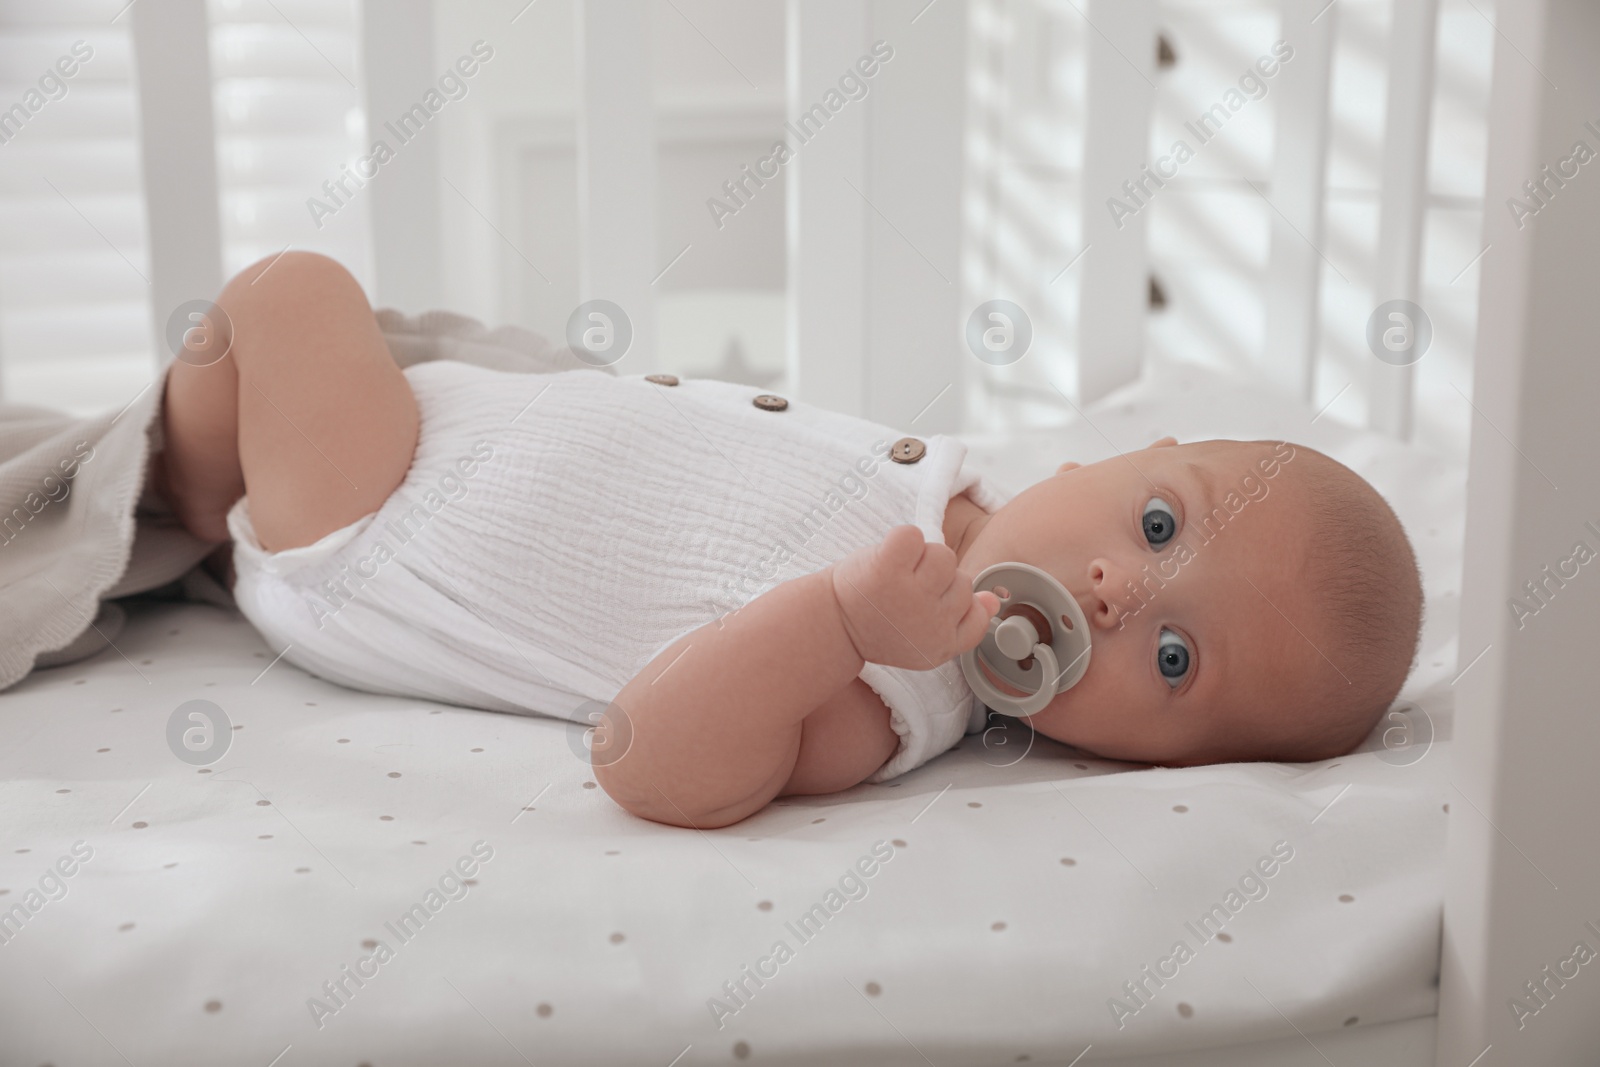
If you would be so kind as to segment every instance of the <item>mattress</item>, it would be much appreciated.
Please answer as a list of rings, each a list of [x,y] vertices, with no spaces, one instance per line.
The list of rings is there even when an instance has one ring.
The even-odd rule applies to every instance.
[[[349,691],[296,670],[233,610],[197,603],[138,602],[114,650],[71,666],[38,671],[0,698],[0,1064],[122,1063],[176,1065],[637,1063],[673,1064],[861,1062],[950,1066],[1135,1060],[1262,1041],[1316,1055],[1386,1031],[1422,1041],[1437,1003],[1444,825],[1465,804],[1447,782],[1465,469],[1194,368],[1158,368],[1065,428],[972,442],[975,461],[1013,490],[1073,459],[1089,463],[1160,437],[1283,437],[1322,449],[1371,478],[1405,520],[1424,566],[1427,607],[1420,663],[1402,696],[1409,704],[1353,754],[1324,762],[1153,769],[1095,759],[1045,739],[993,730],[893,782],[776,803],[742,824],[708,833],[660,826],[626,815],[596,786],[574,725]]]

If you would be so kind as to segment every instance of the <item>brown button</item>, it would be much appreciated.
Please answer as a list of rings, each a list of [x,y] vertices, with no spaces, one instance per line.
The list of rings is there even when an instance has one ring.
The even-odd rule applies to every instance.
[[[677,386],[679,383],[679,377],[669,374],[651,374],[646,376],[644,380],[651,383],[664,386]]]
[[[905,464],[915,463],[926,454],[926,446],[922,440],[912,437],[905,437],[896,441],[891,448],[890,456],[893,461]]]
[[[770,394],[761,394],[754,397],[753,402],[755,406],[764,410],[773,411],[784,411],[788,406],[788,401],[782,397]]]

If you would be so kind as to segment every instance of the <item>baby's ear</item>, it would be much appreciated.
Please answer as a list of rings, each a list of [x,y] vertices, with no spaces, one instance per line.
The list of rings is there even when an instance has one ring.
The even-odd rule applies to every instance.
[[[1178,443],[1175,437],[1169,435],[1161,438],[1150,445],[1146,448],[1156,448],[1176,446]]]
[[[1060,465],[1055,473],[1060,474],[1081,468],[1082,464],[1075,461],[1069,461]]]

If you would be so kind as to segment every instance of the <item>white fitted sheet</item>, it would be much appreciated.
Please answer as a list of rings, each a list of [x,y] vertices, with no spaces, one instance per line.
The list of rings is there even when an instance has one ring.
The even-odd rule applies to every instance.
[[[1439,738],[1420,761],[1402,768],[1370,751],[1319,764],[1147,769],[1084,758],[1042,739],[1014,766],[1017,750],[969,736],[956,750],[897,780],[826,797],[783,801],[736,827],[705,833],[660,827],[625,815],[597,788],[564,723],[346,691],[279,661],[238,614],[200,604],[141,605],[112,653],[34,675],[0,697],[0,913],[80,839],[95,852],[0,950],[0,1063],[277,1064],[766,1063],[811,1063],[831,1054],[883,1064],[1067,1063],[1092,1044],[1084,1061],[1319,1034],[1426,1016],[1436,1011],[1442,862],[1447,778],[1464,470],[1193,369],[1175,367],[1091,409],[1088,423],[974,446],[997,480],[1016,490],[1065,459],[1092,461],[1160,436],[1282,436],[1324,449],[1372,478],[1408,524],[1424,565],[1428,610],[1420,666],[1404,694],[1428,710]],[[212,699],[239,725],[227,754],[204,774],[167,750],[166,721],[181,702]],[[1226,925],[1231,941],[1199,943],[1188,927],[1280,840],[1295,854]],[[447,902],[403,945],[387,928],[480,840],[495,850],[464,898]],[[895,853],[804,943],[788,928],[881,840]],[[1107,1002],[1184,937],[1195,955],[1119,1030]],[[306,1003],[381,937],[394,953],[319,1029]],[[720,1029],[707,1003],[782,938],[794,952]]]

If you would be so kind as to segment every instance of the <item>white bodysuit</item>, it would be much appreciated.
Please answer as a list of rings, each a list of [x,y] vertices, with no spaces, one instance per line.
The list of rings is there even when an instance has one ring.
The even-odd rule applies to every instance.
[[[986,511],[998,508],[1007,497],[965,465],[966,445],[950,436],[929,436],[922,458],[906,464],[888,458],[899,432],[799,402],[756,404],[754,388],[709,379],[666,384],[585,369],[543,374],[508,373],[441,359],[405,369],[420,409],[419,443],[406,478],[378,511],[305,547],[270,554],[259,547],[244,498],[227,516],[235,546],[236,598],[246,616],[288,660],[319,676],[356,688],[510,712],[547,714],[585,723],[667,645],[786,580],[830,565],[899,524],[915,523],[930,541],[943,541],[942,524],[949,498],[964,491]],[[931,671],[915,671],[868,664],[860,675],[888,705],[900,748],[869,780],[886,781],[938,755],[982,723],[983,709],[953,661]]]

